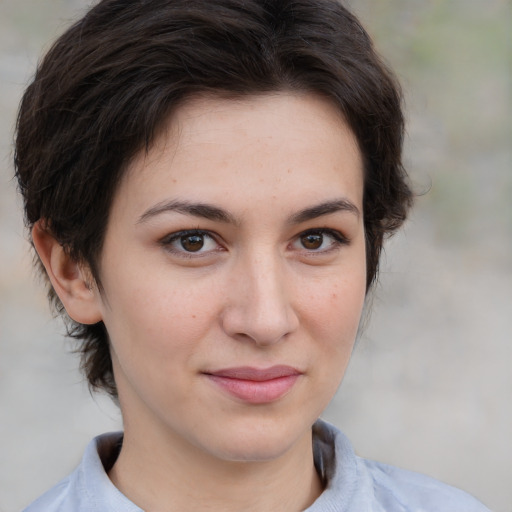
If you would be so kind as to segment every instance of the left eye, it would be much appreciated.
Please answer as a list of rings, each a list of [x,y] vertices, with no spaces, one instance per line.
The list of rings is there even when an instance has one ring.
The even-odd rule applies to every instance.
[[[330,230],[313,230],[302,233],[294,242],[295,248],[304,249],[308,251],[317,252],[326,251],[339,245],[348,243],[347,239],[337,232]]]
[[[317,250],[321,248],[324,242],[324,235],[321,233],[310,233],[300,236],[300,240],[303,247],[309,250]]]
[[[184,231],[172,234],[163,239],[162,242],[166,249],[173,253],[192,254],[200,254],[213,251],[218,248],[218,244],[211,235],[206,232],[198,231]]]

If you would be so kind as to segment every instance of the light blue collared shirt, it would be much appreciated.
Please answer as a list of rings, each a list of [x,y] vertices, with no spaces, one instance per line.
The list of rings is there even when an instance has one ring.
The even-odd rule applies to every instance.
[[[313,428],[315,464],[325,484],[325,490],[305,512],[491,512],[486,507],[464,492],[420,474],[363,459],[356,456],[348,439],[332,425],[319,420]],[[122,438],[122,433],[111,433],[97,437],[87,446],[82,461],[75,471],[29,506],[24,512],[144,512],[114,486],[107,475],[102,461],[109,460],[118,448]]]

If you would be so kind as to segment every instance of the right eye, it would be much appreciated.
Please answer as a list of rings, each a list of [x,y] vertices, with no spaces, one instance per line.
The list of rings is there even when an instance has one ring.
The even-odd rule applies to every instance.
[[[162,239],[160,243],[171,253],[186,257],[201,256],[217,250],[221,247],[216,241],[210,233],[198,230],[187,230],[170,234]]]

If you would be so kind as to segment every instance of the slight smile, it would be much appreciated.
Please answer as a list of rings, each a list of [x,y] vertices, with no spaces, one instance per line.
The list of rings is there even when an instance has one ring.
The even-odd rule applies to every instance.
[[[203,373],[214,383],[227,393],[245,402],[252,404],[263,404],[272,402],[281,398],[291,390],[297,379],[303,374],[298,369],[285,365],[279,365],[262,369],[250,367],[236,367],[223,369],[212,372]]]

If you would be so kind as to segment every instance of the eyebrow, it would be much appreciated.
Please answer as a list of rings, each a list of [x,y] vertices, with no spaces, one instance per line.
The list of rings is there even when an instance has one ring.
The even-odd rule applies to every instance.
[[[142,223],[147,221],[151,218],[163,213],[170,212],[176,212],[187,215],[203,218],[210,220],[233,224],[238,224],[237,219],[230,213],[218,207],[204,203],[193,203],[188,201],[172,200],[161,202],[144,212],[138,220],[138,223]]]
[[[290,224],[299,224],[322,216],[340,212],[348,212],[360,217],[360,212],[355,204],[347,199],[344,198],[325,202],[302,210],[291,216],[289,220]]]
[[[187,201],[176,200],[161,202],[145,211],[138,220],[137,223],[143,223],[154,217],[163,213],[174,212],[220,222],[236,225],[240,224],[239,220],[230,213],[223,209],[206,203],[195,203]],[[351,201],[343,198],[322,203],[304,209],[294,214],[288,219],[288,223],[293,224],[299,224],[322,216],[340,212],[348,212],[360,217],[360,211]]]

